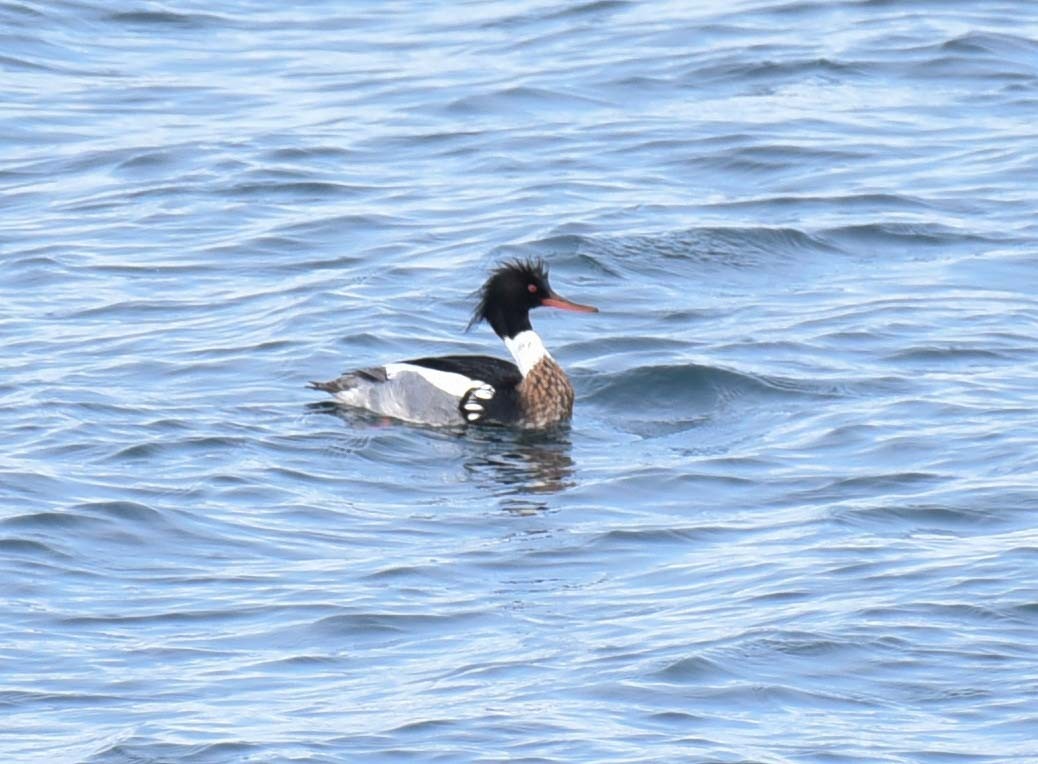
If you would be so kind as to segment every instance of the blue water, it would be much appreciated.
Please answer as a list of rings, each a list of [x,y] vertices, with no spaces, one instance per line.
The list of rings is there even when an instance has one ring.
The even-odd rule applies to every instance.
[[[0,2],[0,754],[3,762],[687,761],[696,762],[1038,762],[1038,3],[930,0],[728,0],[724,2],[334,2]],[[601,307],[600,315],[534,313],[534,323],[578,390],[572,427],[548,434],[424,429],[337,410],[303,385],[352,368],[427,354],[506,352],[485,326],[464,334],[474,292],[492,264],[511,256],[545,257],[559,293]]]

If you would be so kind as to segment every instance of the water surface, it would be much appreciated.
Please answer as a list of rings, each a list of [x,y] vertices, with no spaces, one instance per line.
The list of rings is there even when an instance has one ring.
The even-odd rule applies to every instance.
[[[1036,762],[1038,589],[1037,393],[1038,7],[1028,2],[859,1],[352,3],[14,2],[0,3],[0,429],[0,732],[3,761],[152,762],[425,761]],[[420,428],[335,409],[303,385],[350,368],[428,354],[506,352],[486,327],[464,333],[474,291],[494,262],[543,256],[560,293],[603,309],[597,316],[534,313],[534,324],[573,379],[579,400],[571,427],[548,433]]]

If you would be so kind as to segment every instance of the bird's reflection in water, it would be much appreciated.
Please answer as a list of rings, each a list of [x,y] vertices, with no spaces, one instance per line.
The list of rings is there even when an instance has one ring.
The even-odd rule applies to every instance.
[[[483,428],[470,430],[466,435],[472,447],[465,463],[465,469],[473,481],[492,490],[493,494],[501,498],[501,507],[507,511],[519,514],[530,514],[548,509],[547,496],[561,492],[571,486],[575,466],[570,454],[572,446],[568,426],[561,426],[548,431],[521,431],[503,428]]]
[[[531,431],[500,427],[428,428],[404,423],[337,405],[331,402],[308,404],[308,411],[332,415],[346,422],[354,431],[351,446],[342,450],[348,453],[368,449],[372,445],[372,434],[387,428],[410,428],[425,431],[431,436],[452,442],[461,449],[462,468],[469,481],[500,499],[502,509],[517,514],[531,514],[549,509],[548,497],[571,487],[574,470],[569,427],[565,425],[542,431]]]

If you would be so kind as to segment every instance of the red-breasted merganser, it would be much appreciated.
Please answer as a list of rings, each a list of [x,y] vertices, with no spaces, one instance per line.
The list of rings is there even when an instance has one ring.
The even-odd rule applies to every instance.
[[[540,260],[514,261],[499,266],[484,284],[469,327],[486,320],[511,352],[516,364],[490,356],[458,355],[417,359],[354,371],[328,382],[311,382],[309,387],[332,393],[338,402],[407,421],[438,425],[473,423],[512,424],[530,428],[545,428],[570,419],[575,395],[566,374],[548,352],[537,334],[532,329],[528,311],[541,305],[579,312],[597,312],[598,308],[574,303],[559,296],[550,288],[546,265]]]

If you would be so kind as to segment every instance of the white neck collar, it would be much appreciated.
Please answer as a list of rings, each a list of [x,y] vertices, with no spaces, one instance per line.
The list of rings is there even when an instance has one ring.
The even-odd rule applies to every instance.
[[[537,334],[532,329],[519,332],[515,337],[505,337],[503,341],[513,357],[523,377],[527,375],[541,360],[551,357]]]

